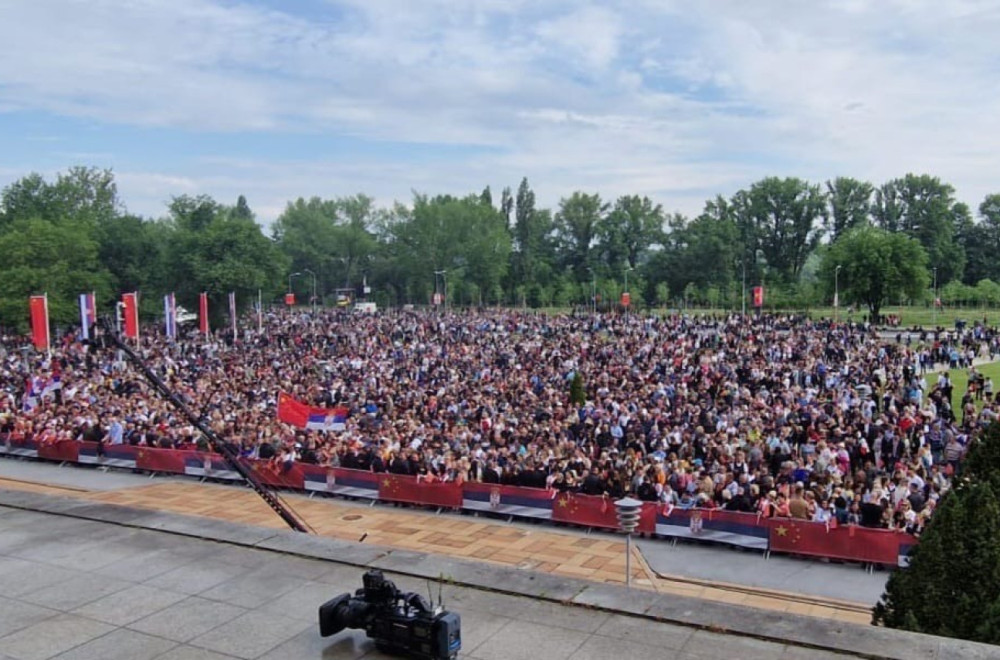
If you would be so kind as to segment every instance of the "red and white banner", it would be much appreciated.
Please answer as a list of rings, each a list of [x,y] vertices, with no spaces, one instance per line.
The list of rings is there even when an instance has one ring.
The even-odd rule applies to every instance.
[[[210,331],[208,315],[208,294],[204,292],[199,294],[199,331],[203,334],[208,335]]]
[[[138,340],[139,336],[138,299],[138,293],[136,292],[122,294],[124,330],[125,337]]]
[[[29,302],[31,320],[33,344],[38,351],[48,351],[50,347],[49,317],[47,301],[47,295],[31,296]]]
[[[764,302],[764,286],[754,286],[753,289],[753,306],[759,308],[763,306]]]

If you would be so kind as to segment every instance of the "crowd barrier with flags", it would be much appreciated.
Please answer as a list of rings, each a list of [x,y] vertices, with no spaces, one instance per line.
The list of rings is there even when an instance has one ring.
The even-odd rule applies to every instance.
[[[295,463],[241,459],[264,483],[272,487],[366,499],[551,521],[591,528],[618,529],[613,499],[609,498],[531,488],[470,482],[458,483],[428,482],[416,477]],[[764,551],[885,565],[907,565],[909,552],[917,543],[915,536],[895,531],[854,526],[843,526],[711,509],[683,509],[646,501],[642,508],[637,532],[672,539],[691,539]],[[101,456],[95,443],[6,434],[0,438],[0,455],[28,457],[63,462],[90,464],[235,481],[241,478],[219,455],[209,452],[105,444]]]

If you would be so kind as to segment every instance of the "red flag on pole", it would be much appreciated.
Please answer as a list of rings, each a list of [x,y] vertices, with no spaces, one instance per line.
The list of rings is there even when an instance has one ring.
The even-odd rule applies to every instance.
[[[203,293],[199,294],[199,331],[207,336],[210,331],[209,327],[208,312],[208,300],[207,293]]]
[[[40,296],[31,296],[29,301],[32,329],[33,344],[38,351],[48,351],[50,346],[49,325],[49,319],[47,301],[47,295]]]
[[[138,306],[138,292],[124,293],[122,297],[124,321],[124,333],[127,338],[134,339],[139,339]]]

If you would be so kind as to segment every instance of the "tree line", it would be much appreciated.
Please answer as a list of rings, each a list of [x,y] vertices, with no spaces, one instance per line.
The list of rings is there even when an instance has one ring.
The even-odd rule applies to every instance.
[[[598,193],[574,192],[552,209],[541,208],[527,179],[495,198],[490,188],[462,197],[416,193],[409,203],[380,207],[367,195],[292,200],[268,230],[261,227],[243,195],[230,205],[203,196],[174,196],[159,219],[130,214],[120,199],[111,170],[75,166],[50,181],[33,173],[7,186],[0,196],[0,324],[24,327],[27,296],[48,291],[53,320],[71,323],[76,317],[76,294],[93,290],[104,305],[124,291],[142,291],[144,315],[160,314],[160,295],[174,291],[180,304],[193,309],[198,292],[207,291],[217,310],[230,290],[246,305],[261,291],[268,301],[276,301],[290,286],[302,301],[315,291],[326,302],[340,292],[360,293],[362,283],[371,288],[371,299],[384,305],[428,304],[437,292],[453,305],[567,306],[617,302],[627,285],[633,304],[656,306],[699,304],[734,309],[749,305],[747,290],[763,284],[769,306],[802,308],[830,304],[836,291],[841,305],[858,304],[877,314],[882,305],[906,301],[930,302],[936,294],[949,300],[1000,301],[1000,262],[992,257],[1000,243],[1000,194],[986,196],[976,213],[956,199],[953,187],[933,176],[908,174],[878,186],[845,176],[818,185],[793,177],[767,177],[730,196],[710,199],[696,218],[668,212],[645,196],[627,195],[606,201]]]

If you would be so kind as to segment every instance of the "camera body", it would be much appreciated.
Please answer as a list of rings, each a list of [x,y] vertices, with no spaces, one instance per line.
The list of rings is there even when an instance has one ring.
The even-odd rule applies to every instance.
[[[326,637],[337,633],[345,628],[364,629],[380,651],[406,655],[424,660],[453,660],[461,649],[460,616],[433,606],[419,594],[402,592],[377,569],[366,571],[363,577],[363,588],[356,591],[354,595],[346,593],[329,600],[319,608],[320,635]]]

